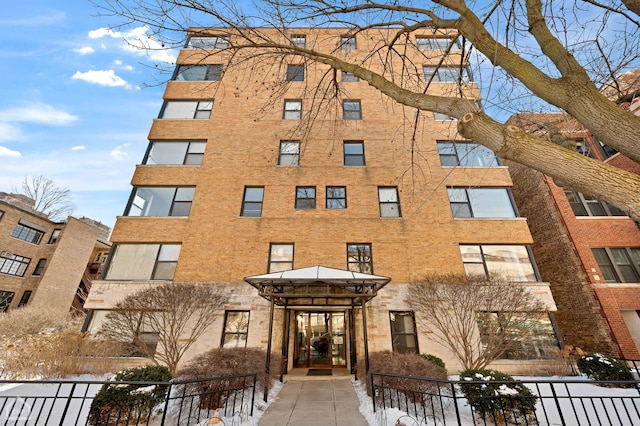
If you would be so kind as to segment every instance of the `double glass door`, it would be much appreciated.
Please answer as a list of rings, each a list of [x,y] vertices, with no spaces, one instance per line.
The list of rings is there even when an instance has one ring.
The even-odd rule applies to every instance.
[[[345,354],[346,346],[345,323],[345,312],[296,312],[295,359],[294,365],[298,367],[319,367],[346,366],[346,358]]]

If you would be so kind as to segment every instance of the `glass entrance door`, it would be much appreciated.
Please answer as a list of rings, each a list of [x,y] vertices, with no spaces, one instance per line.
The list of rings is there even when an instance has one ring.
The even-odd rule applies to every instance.
[[[346,347],[345,330],[345,312],[296,312],[296,319],[295,355],[294,364],[299,367],[346,366],[346,360],[345,351]]]

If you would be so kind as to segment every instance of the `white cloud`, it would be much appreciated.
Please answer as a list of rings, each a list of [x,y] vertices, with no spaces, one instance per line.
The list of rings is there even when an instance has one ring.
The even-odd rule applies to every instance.
[[[115,74],[114,70],[90,70],[86,72],[77,71],[71,78],[84,81],[93,84],[97,84],[102,86],[131,88],[127,81],[116,75]]]
[[[124,32],[114,31],[108,28],[100,28],[95,30],[89,31],[88,36],[93,39],[108,37],[123,40],[121,48],[126,51],[132,52],[138,55],[147,55],[151,60],[160,62],[173,63],[176,61],[176,56],[172,49],[167,49],[158,41],[147,35],[149,28],[145,26],[140,26]]]
[[[0,157],[20,157],[21,153],[18,151],[12,150],[8,148],[1,146],[0,147]]]
[[[9,108],[4,110],[0,110],[0,122],[28,122],[55,125],[65,125],[77,120],[78,117],[44,103],[39,102],[35,102],[22,107]]]
[[[95,52],[95,50],[90,46],[84,46],[84,47],[73,49],[73,51],[80,54],[81,55],[91,54]]]
[[[118,59],[117,59],[113,61],[114,65],[120,66],[121,64],[122,66],[122,61]]]
[[[0,122],[0,140],[11,141],[23,140],[24,136],[20,128],[14,125],[7,123]]]
[[[134,67],[130,65],[127,65],[123,67],[124,70],[129,71],[133,71],[134,69]]]
[[[101,38],[107,36],[116,37],[120,37],[113,34],[121,34],[115,32],[109,28],[104,27],[106,28],[101,28],[94,30],[88,32],[88,37],[92,39]]]
[[[122,161],[127,159],[129,158],[129,154],[125,149],[131,145],[129,144],[124,144],[122,145],[117,146],[110,152],[110,156],[114,159],[118,161]]]
[[[71,148],[71,149],[75,151],[84,150],[86,149],[86,146],[82,145],[77,145],[79,146],[75,146]]]

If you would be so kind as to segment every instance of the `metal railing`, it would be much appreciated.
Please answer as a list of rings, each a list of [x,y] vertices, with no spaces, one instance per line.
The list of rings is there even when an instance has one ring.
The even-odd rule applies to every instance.
[[[241,423],[240,419],[252,416],[256,390],[256,374],[237,375],[196,380],[164,382],[90,381],[51,381],[47,380],[27,381],[12,381],[0,380],[0,426],[48,426],[105,425],[190,426],[219,415],[223,420],[231,418],[233,423]],[[129,404],[111,405],[100,413],[101,417],[96,421],[95,410],[91,406],[95,396],[103,385],[118,387],[129,386],[145,393],[156,387],[166,386],[167,391],[158,404],[148,410],[142,410]]]
[[[523,397],[511,396],[506,392],[492,396],[476,396],[472,404],[462,392],[461,387],[472,385],[482,386],[488,383],[483,381],[462,381],[443,380],[377,373],[370,373],[370,388],[375,416],[385,424],[392,419],[381,419],[387,408],[394,408],[403,411],[413,424],[462,425],[491,425],[498,424],[523,425],[640,425],[640,381],[596,381],[580,379],[572,380],[517,380],[530,390],[533,395]],[[491,380],[491,384],[508,385],[513,382]],[[491,410],[481,410],[476,407],[489,405],[495,407]],[[406,420],[399,420],[399,424],[412,424]]]

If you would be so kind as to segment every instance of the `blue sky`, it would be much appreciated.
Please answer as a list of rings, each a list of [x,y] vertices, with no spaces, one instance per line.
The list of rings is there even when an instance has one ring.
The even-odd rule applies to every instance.
[[[171,62],[173,52],[157,52],[150,58],[148,51],[132,48],[129,43],[147,42],[144,28],[135,28],[124,33],[110,32],[106,28],[115,22],[95,16],[96,10],[87,0],[30,0],[6,4],[0,17],[0,172],[0,191],[9,192],[27,175],[42,175],[71,190],[76,217],[86,216],[113,227],[116,216],[121,215],[131,190],[130,181],[136,164],[140,163],[146,148],[148,131],[161,106],[164,86],[144,87],[158,79],[152,64],[160,62]]]

